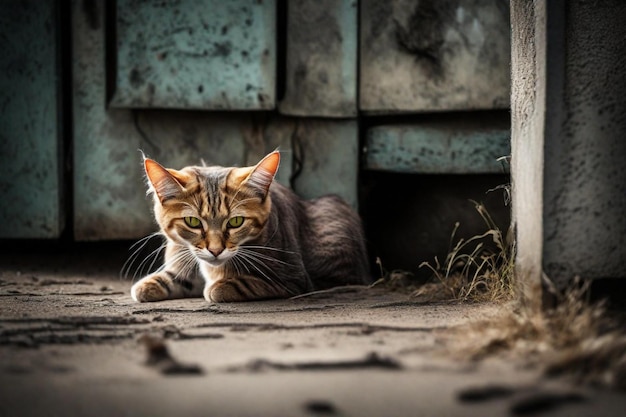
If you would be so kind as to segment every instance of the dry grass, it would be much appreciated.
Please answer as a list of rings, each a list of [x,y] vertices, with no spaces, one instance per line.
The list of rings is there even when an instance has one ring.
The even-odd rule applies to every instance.
[[[504,307],[500,316],[457,329],[451,335],[447,345],[452,355],[458,358],[473,360],[480,360],[495,355],[510,356],[527,364],[543,366],[546,376],[560,376],[571,377],[576,383],[588,383],[626,390],[626,337],[619,322],[610,319],[603,303],[592,304],[588,301],[589,283],[576,279],[573,285],[562,293],[556,292],[557,302],[556,308],[535,312],[519,307],[519,304],[511,303]]]
[[[514,256],[515,250],[513,237],[509,230],[505,235],[496,224],[483,205],[473,201],[477,211],[485,223],[487,230],[482,234],[466,239],[461,238],[453,245],[459,225],[457,222],[450,238],[450,250],[442,264],[436,257],[433,264],[424,261],[420,266],[431,270],[437,282],[425,285],[414,292],[412,296],[427,299],[444,299],[486,301],[497,301],[501,302],[513,299],[514,294],[513,275]]]
[[[516,292],[514,277],[515,244],[510,230],[505,235],[497,226],[482,204],[474,202],[477,211],[487,226],[487,230],[481,235],[455,241],[458,224],[454,228],[451,238],[450,250],[442,263],[436,257],[433,264],[424,261],[420,266],[432,270],[434,282],[424,284],[417,282],[411,274],[403,271],[385,273],[379,282],[391,289],[409,291],[412,297],[425,301],[459,300],[464,301],[494,301],[502,304],[501,313],[495,317],[457,328],[441,335],[450,355],[459,359],[477,361],[493,356],[505,356],[530,366],[541,366],[546,376],[560,376],[570,378],[575,382],[597,385],[626,391],[626,336],[623,317],[620,321],[610,317],[604,303],[589,303],[590,282],[576,278],[566,291],[558,291],[544,276],[544,291],[550,291],[556,300],[555,308],[532,311]]]

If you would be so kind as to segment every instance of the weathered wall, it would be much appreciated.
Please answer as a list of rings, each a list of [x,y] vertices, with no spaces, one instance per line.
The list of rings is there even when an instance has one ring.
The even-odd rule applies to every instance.
[[[334,117],[355,117],[357,113],[357,49],[358,29],[357,24],[358,2],[345,0],[290,0],[287,5],[287,25],[285,83],[285,94],[279,106],[280,113],[291,115]]]
[[[402,112],[507,108],[509,103],[509,73],[508,69],[510,44],[508,14],[508,2],[503,0],[395,0],[389,1],[361,0],[360,77],[360,109],[372,112]]]
[[[626,258],[626,166],[626,78],[624,70],[626,66],[626,2],[619,0],[592,2],[578,0],[567,2],[564,9],[565,22],[563,29],[565,58],[560,78],[555,75],[549,92],[558,102],[551,103],[546,129],[544,193],[544,269],[546,274],[562,286],[575,275],[591,278],[614,277],[626,277],[623,263]],[[558,41],[549,38],[547,43]]]
[[[500,226],[506,231],[509,213],[500,192],[485,194],[490,188],[508,185],[507,164],[497,160],[510,154],[508,108],[510,92],[509,78],[510,48],[508,0],[392,0],[386,1],[360,0],[359,108],[362,112],[361,134],[364,147],[361,205],[373,257],[379,257],[386,269],[403,268],[417,273],[429,271],[417,269],[421,262],[445,258],[449,248],[450,235],[457,222],[462,223],[457,236],[466,238],[485,231],[486,227],[469,199],[489,203],[490,213],[500,221]]]
[[[175,107],[187,106],[188,110],[161,109],[157,98],[144,96],[141,85],[137,97],[129,99],[128,105],[141,104],[142,110],[107,106],[107,70],[114,62],[108,61],[106,19],[111,17],[100,2],[74,1],[72,9],[73,46],[74,186],[74,235],[77,240],[134,239],[152,232],[156,228],[150,210],[150,200],[146,198],[139,149],[169,167],[178,168],[205,160],[209,164],[239,166],[256,164],[266,153],[279,147],[284,153],[277,179],[287,185],[291,183],[300,195],[310,198],[329,193],[337,193],[355,207],[357,202],[358,148],[358,133],[356,120],[299,119],[282,117],[275,113],[261,113],[226,111],[191,111],[203,102],[177,101],[177,94],[187,85],[187,77],[171,79],[181,90],[172,89],[173,96],[165,101]],[[238,84],[213,82],[231,94],[241,93]],[[127,63],[117,68],[118,78],[132,71],[133,64]],[[130,87],[116,83],[117,106],[122,106],[121,93]],[[235,95],[227,101],[233,106],[228,110],[241,110]],[[294,157],[303,163],[296,176],[292,168]],[[225,76],[232,78],[237,72],[231,68]],[[211,62],[203,63],[210,70]],[[240,101],[247,101],[244,93]],[[272,4],[263,4],[273,10]],[[194,65],[195,56],[188,65]],[[225,63],[219,61],[217,68]]]
[[[471,118],[459,116],[454,118],[432,119],[419,123],[386,125],[371,127],[366,133],[366,148],[365,167],[370,170],[426,174],[481,174],[502,173],[508,170],[508,163],[500,160],[510,155],[510,134],[508,122],[493,116],[486,125],[479,117]]]
[[[0,238],[56,238],[60,236],[64,222],[62,177],[60,125],[60,95],[58,68],[58,46],[59,28],[56,21],[57,9],[55,2],[9,0],[0,2],[0,141]]]
[[[498,184],[506,183],[506,172],[497,158],[508,154],[508,3],[504,0],[392,0],[388,2],[328,0],[238,0],[226,2],[214,0],[116,1],[76,0],[53,3],[62,6],[62,12],[50,18],[51,6],[39,5],[40,13],[31,13],[31,19],[7,21],[9,41],[2,62],[14,61],[41,72],[32,81],[29,77],[3,77],[4,96],[11,96],[5,135],[10,139],[0,144],[6,163],[1,166],[0,191],[8,194],[0,209],[0,228],[6,236],[36,237],[29,229],[34,225],[51,237],[60,235],[57,223],[69,218],[73,240],[137,239],[156,229],[145,190],[139,150],[173,168],[200,162],[224,165],[254,164],[266,153],[280,147],[284,155],[277,179],[307,198],[335,192],[352,204],[372,205],[376,195],[359,200],[358,189],[367,180],[384,194],[401,181],[414,196],[405,209],[423,213],[412,227],[414,237],[428,229],[428,238],[406,244],[433,247],[448,240],[448,226],[443,232],[431,229],[440,206],[433,206],[430,214],[423,211],[424,190],[435,190],[438,175],[496,174]],[[71,77],[63,92],[69,100],[56,104],[55,76]],[[446,225],[474,210],[469,203],[447,217]],[[22,134],[22,121],[36,119],[37,133]],[[454,180],[440,203],[448,200],[457,208]],[[67,50],[60,61],[66,68],[59,72],[54,50]],[[395,232],[383,229],[382,243],[399,238]],[[39,45],[46,44],[49,61],[39,61]],[[486,190],[478,181],[471,195],[479,199]],[[56,132],[66,126],[65,149]],[[386,185],[379,179],[407,175]],[[60,41],[54,33],[61,26],[67,31]],[[31,7],[34,1],[2,3]],[[69,170],[68,178],[59,181],[60,170]],[[36,19],[39,30],[27,30]],[[24,175],[24,181],[14,181],[17,172]],[[59,202],[65,191],[72,198]],[[26,98],[27,108],[16,106]],[[24,193],[23,188],[32,188],[36,193]],[[412,258],[415,267],[424,259]],[[475,178],[463,180],[469,186]]]
[[[155,2],[131,0],[118,0],[115,21],[117,44],[115,90],[111,105],[116,107],[248,110],[273,109],[275,100],[276,42],[276,6],[274,1],[254,2],[247,0],[230,0],[227,4],[220,0],[205,0],[200,2],[167,0]]]
[[[546,51],[545,46],[545,4],[541,2],[533,3],[522,0],[513,0],[511,4],[511,37],[512,41],[511,68],[511,152],[512,218],[516,233],[516,249],[515,272],[520,290],[526,300],[540,302],[540,284],[542,270],[543,224],[541,220],[543,203],[543,155],[544,139]]]
[[[512,2],[513,41],[512,78],[512,166],[514,217],[517,230],[517,272],[522,282],[538,283],[542,270],[560,287],[564,287],[577,275],[587,278],[625,277],[623,262],[626,257],[626,222],[623,214],[626,209],[626,172],[623,161],[626,156],[626,78],[622,75],[626,60],[622,52],[626,49],[626,4],[617,0],[600,3],[579,1]]]

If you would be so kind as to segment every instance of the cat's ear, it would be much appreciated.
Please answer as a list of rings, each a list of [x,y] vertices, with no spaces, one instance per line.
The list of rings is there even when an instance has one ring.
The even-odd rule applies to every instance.
[[[253,168],[246,181],[247,185],[262,192],[265,197],[273,180],[278,170],[280,162],[280,155],[279,151],[274,151],[266,156]]]
[[[178,196],[184,189],[185,183],[187,179],[184,174],[177,171],[165,168],[155,161],[147,158],[144,161],[145,172],[152,189],[162,203],[171,198]]]

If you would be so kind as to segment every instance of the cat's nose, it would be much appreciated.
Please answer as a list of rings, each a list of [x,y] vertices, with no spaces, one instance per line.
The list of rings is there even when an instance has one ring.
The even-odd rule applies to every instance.
[[[224,248],[208,248],[208,250],[216,259],[224,250]]]

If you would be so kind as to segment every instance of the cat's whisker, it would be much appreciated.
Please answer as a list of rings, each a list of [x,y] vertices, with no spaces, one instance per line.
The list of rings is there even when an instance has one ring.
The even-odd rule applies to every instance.
[[[291,290],[279,280],[276,281],[271,278],[256,265],[255,262],[258,262],[261,266],[271,272],[271,270],[264,262],[258,259],[253,257],[250,253],[240,253],[242,262],[245,261],[251,266],[258,272],[267,280],[272,284],[279,287],[285,291],[289,294],[291,293]]]
[[[289,254],[300,255],[296,252],[267,246],[251,245],[244,245],[239,248],[240,249],[258,249],[275,251]]]
[[[191,252],[187,250],[183,250],[177,254],[174,258],[170,259],[165,266],[169,269],[175,265],[177,272],[173,279],[174,281],[181,277],[187,278],[194,267],[197,267],[197,262],[195,256]]]
[[[188,250],[181,250],[173,256],[169,258],[163,266],[169,269],[178,269],[181,265],[186,263],[190,259],[195,259],[194,255]]]
[[[129,272],[137,257],[139,253],[147,243],[150,238],[153,237],[153,234],[145,237],[134,243],[129,249],[130,252],[134,248],[141,243],[141,246],[137,248],[132,252],[124,263],[120,271],[120,278],[127,278]]]
[[[257,257],[261,259],[273,262],[276,262],[284,265],[295,266],[294,264],[286,262],[277,258],[249,249],[240,247],[237,251],[242,251],[245,253],[249,254],[254,257]]]
[[[181,278],[185,279],[188,278],[190,273],[193,269],[193,267],[196,267],[196,260],[193,258],[189,258],[183,261],[185,262],[183,263],[181,268],[176,275],[175,274],[174,280]]]
[[[156,262],[159,258],[162,251],[166,248],[167,244],[165,242],[163,245],[153,252],[154,253],[152,262],[151,262],[149,267],[148,268],[148,273],[153,270],[154,266]]]
[[[132,250],[138,245],[143,242],[142,247],[151,239],[157,236],[164,236],[163,232],[159,231],[156,231],[140,239],[136,242],[130,246],[129,251]]]
[[[158,258],[160,254],[166,246],[166,242],[160,246],[152,251],[151,253],[146,256],[138,266],[132,278],[134,283],[137,275],[147,275],[144,273],[146,265],[150,262],[151,258],[152,260],[151,266],[148,270],[148,274],[155,262]]]
[[[133,252],[126,261],[122,267],[120,273],[122,278],[128,278],[128,275],[136,260],[139,254],[151,239],[158,236],[162,236],[162,232],[155,232],[141,239],[133,244],[129,249],[129,251],[135,248]],[[133,282],[136,277],[137,273],[137,269],[133,275]],[[158,250],[164,247],[165,243],[163,243]],[[148,257],[152,255],[153,252],[146,257]],[[138,270],[141,265],[138,267]]]
[[[249,254],[243,253],[239,253],[240,256],[242,261],[244,261],[253,268],[260,274],[270,282],[273,284],[277,285],[275,281],[273,280],[263,271],[255,264],[256,259],[249,257]],[[263,267],[267,268],[268,267],[261,262],[259,263],[261,263]]]
[[[240,266],[247,272],[248,272],[247,268],[243,265],[240,264],[241,260],[237,259],[237,257],[233,257],[232,259],[231,257],[231,263],[235,270],[238,275],[242,275],[242,271],[240,270]]]
[[[147,258],[152,257],[152,261],[147,269],[148,274],[152,272],[153,270],[154,265],[158,259],[161,255],[161,253],[167,248],[167,244],[165,241],[161,246],[155,249]],[[142,272],[144,272],[144,270],[142,267]],[[144,267],[145,269],[145,264]]]

